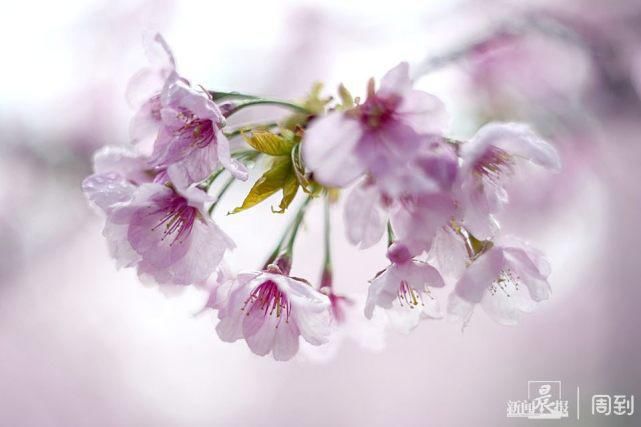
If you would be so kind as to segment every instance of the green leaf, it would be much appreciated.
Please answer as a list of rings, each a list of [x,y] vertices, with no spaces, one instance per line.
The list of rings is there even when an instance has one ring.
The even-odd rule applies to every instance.
[[[294,142],[268,131],[262,130],[253,130],[251,135],[243,134],[245,141],[253,148],[259,152],[274,156],[282,156],[289,155],[294,145]]]
[[[276,157],[270,167],[255,183],[244,200],[241,206],[234,209],[230,214],[234,214],[250,208],[256,205],[282,189],[283,197],[279,205],[279,211],[272,208],[272,212],[283,213],[295,197],[298,187],[298,181],[294,172],[290,157]]]
[[[283,187],[283,196],[279,205],[280,210],[274,210],[272,207],[272,212],[277,213],[284,213],[295,197],[297,193],[299,185],[298,181],[295,175],[291,175]]]
[[[292,162],[293,170],[298,182],[305,192],[309,192],[308,189],[310,182],[306,175],[301,153],[301,146],[299,142],[292,150],[291,156]]]

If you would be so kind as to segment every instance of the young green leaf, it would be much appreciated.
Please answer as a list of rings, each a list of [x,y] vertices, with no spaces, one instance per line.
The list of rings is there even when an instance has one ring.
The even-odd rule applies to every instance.
[[[290,153],[294,145],[294,142],[275,134],[265,130],[253,130],[251,135],[243,134],[245,141],[253,148],[259,152],[274,156],[289,156]]]
[[[290,156],[282,156],[274,159],[269,169],[259,178],[251,189],[241,205],[229,213],[234,214],[250,208],[263,201],[280,190],[283,192],[283,197],[279,205],[279,210],[271,209],[275,212],[281,213],[285,211],[295,196],[298,188],[298,181],[294,173]]]

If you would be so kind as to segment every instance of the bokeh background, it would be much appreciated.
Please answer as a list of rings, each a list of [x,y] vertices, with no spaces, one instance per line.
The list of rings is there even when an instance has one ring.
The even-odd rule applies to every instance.
[[[637,0],[497,1],[268,1],[68,0],[61,2],[25,0],[3,3],[0,15],[0,391],[0,426],[361,426],[477,426],[538,425],[535,421],[506,419],[506,400],[526,399],[528,380],[562,380],[571,418],[543,425],[641,426],[641,415],[601,418],[590,416],[591,394],[641,394],[641,255],[641,190],[641,2]],[[333,359],[320,362],[304,356],[286,364],[252,355],[243,343],[225,344],[216,337],[212,316],[197,315],[205,295],[191,288],[180,292],[141,284],[131,270],[117,271],[101,236],[101,219],[87,207],[79,183],[91,170],[91,153],[104,144],[126,144],[131,110],[123,97],[129,77],[147,64],[141,41],[144,31],[161,31],[172,47],[181,73],[213,90],[234,90],[293,99],[304,96],[314,81],[324,81],[329,93],[342,81],[356,94],[363,94],[368,77],[378,77],[401,60],[409,60],[418,86],[443,98],[452,114],[452,137],[465,138],[489,120],[524,120],[558,147],[565,170],[555,177],[529,173],[518,178],[512,205],[502,219],[506,230],[522,235],[547,252],[552,264],[553,298],[515,327],[500,327],[479,311],[463,334],[458,324],[426,321],[408,337],[387,332],[384,349],[374,352],[345,341]],[[236,216],[216,218],[240,246],[228,261],[235,269],[258,267],[287,220],[263,207]],[[383,245],[361,252],[345,243],[339,211],[335,213],[334,241],[337,289],[363,295],[368,279],[385,264]],[[294,272],[314,280],[319,273],[322,228],[319,207],[315,206],[298,243]],[[251,183],[232,191],[220,213],[238,204]],[[576,420],[576,386],[581,386],[581,420]],[[260,109],[255,117],[278,113]]]

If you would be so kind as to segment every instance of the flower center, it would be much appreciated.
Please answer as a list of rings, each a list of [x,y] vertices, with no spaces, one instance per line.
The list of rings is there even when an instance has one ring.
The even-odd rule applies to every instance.
[[[489,291],[491,295],[495,295],[499,292],[503,293],[509,298],[519,290],[520,282],[519,284],[520,277],[511,270],[509,269],[504,269],[500,271],[498,276],[490,286]]]
[[[504,150],[494,146],[489,146],[485,152],[476,162],[474,166],[474,171],[478,176],[485,177],[494,182],[498,181],[503,174],[513,174],[514,160],[512,156]]]
[[[277,327],[284,314],[287,323],[291,313],[291,305],[284,293],[279,290],[275,282],[268,280],[256,287],[245,301],[241,310],[245,311],[247,316],[254,310],[262,311],[264,316],[275,314],[278,320]]]
[[[163,234],[161,241],[163,241],[172,235],[174,237],[169,246],[173,246],[176,243],[182,244],[189,235],[193,226],[194,221],[197,215],[197,209],[188,205],[186,200],[180,197],[176,197],[163,209],[164,215],[156,226],[152,230],[164,227]]]
[[[392,119],[395,113],[396,108],[400,102],[399,98],[390,96],[386,98],[377,97],[376,95],[370,95],[363,104],[354,109],[354,116],[360,120],[363,124],[371,129],[376,129],[383,125]]]
[[[422,297],[422,293],[426,294],[427,297],[432,298],[429,291],[424,291],[422,292],[408,285],[408,284],[404,279],[400,285],[397,296],[399,302],[401,306],[406,306],[412,309],[419,305],[424,306]]]
[[[189,138],[191,141],[191,145],[198,148],[202,148],[208,145],[215,138],[214,127],[212,121],[208,119],[201,119],[195,116],[192,112],[186,110],[181,112],[177,115],[184,123],[184,125],[175,131],[176,135],[183,138]]]

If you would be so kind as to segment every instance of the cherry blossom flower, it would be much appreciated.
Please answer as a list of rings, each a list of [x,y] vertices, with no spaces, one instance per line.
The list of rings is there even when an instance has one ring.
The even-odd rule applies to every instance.
[[[204,93],[195,90],[185,81],[174,76],[169,79],[161,95],[160,101],[161,105],[160,116],[162,122],[150,161],[152,166],[167,168],[173,174],[176,184],[183,187],[207,178],[219,164],[226,168],[238,179],[247,180],[248,172],[244,165],[231,157],[229,142],[220,129],[224,124],[224,118],[217,105]]]
[[[462,144],[460,152],[463,162],[460,178],[460,189],[458,197],[461,203],[464,226],[478,238],[485,239],[490,238],[496,231],[498,227],[492,215],[500,210],[508,200],[508,195],[504,186],[505,180],[518,171],[523,165],[520,161],[527,161],[553,171],[559,171],[561,166],[560,158],[554,147],[537,136],[527,125],[516,123],[490,123],[481,128],[469,142]]]
[[[506,236],[472,262],[456,285],[455,289],[450,296],[448,304],[448,314],[463,321],[465,326],[469,321],[475,305],[479,304],[493,319],[502,324],[509,325],[516,324],[523,313],[532,311],[538,303],[549,298],[552,292],[547,279],[550,273],[550,266],[541,252],[510,236]]]
[[[375,308],[380,307],[386,311],[393,327],[403,333],[408,333],[417,326],[420,320],[426,318],[439,318],[443,316],[437,300],[431,294],[431,288],[439,288],[445,285],[440,273],[431,265],[413,259],[408,248],[401,244],[396,243],[389,247],[387,255],[392,264],[371,280],[364,312],[367,318],[372,318]]]
[[[242,164],[231,157],[230,153],[229,142],[220,129],[225,125],[224,117],[218,106],[212,101],[207,93],[194,90],[188,81],[177,73],[173,55],[166,42],[158,33],[146,42],[146,50],[152,66],[139,71],[129,83],[127,94],[131,104],[139,108],[131,123],[130,130],[132,142],[139,143],[148,140],[151,135],[155,138],[150,162],[153,167],[172,168],[175,179],[174,184],[183,187],[202,180],[209,176],[218,164],[224,166],[236,177],[242,180],[247,179],[247,170]]]
[[[274,359],[282,361],[291,359],[299,350],[299,336],[309,343],[316,346],[326,343],[331,330],[329,309],[330,302],[327,296],[315,290],[308,284],[298,279],[289,276],[275,265],[270,265],[267,270],[239,275],[235,281],[228,295],[225,306],[219,309],[218,314],[220,321],[216,328],[218,335],[223,341],[232,342],[243,338],[254,353],[263,356],[271,352]]]
[[[409,74],[408,64],[403,62],[391,70],[383,77],[380,88],[375,92],[373,80],[369,84],[367,98],[364,103],[343,112],[335,111],[313,121],[307,130],[302,146],[303,158],[307,167],[313,172],[314,179],[324,185],[334,187],[344,187],[366,172],[377,178],[382,178],[395,171],[395,167],[403,165],[413,157],[424,141],[424,135],[440,134],[446,126],[447,118],[443,104],[439,99],[427,93],[413,89]]]
[[[140,276],[149,276],[159,283],[185,285],[204,280],[215,271],[226,250],[232,249],[234,245],[230,238],[212,222],[204,211],[204,202],[209,199],[205,193],[195,188],[180,191],[168,183],[164,184],[170,176],[164,172],[158,173],[152,183],[153,174],[145,173],[146,161],[125,149],[108,148],[96,155],[96,173],[83,181],[83,191],[107,216],[104,234],[108,241],[111,254],[120,266],[137,267]]]
[[[108,218],[108,225],[105,231],[107,239],[118,239],[125,237],[120,233],[126,227],[126,239],[140,258],[138,262],[138,271],[150,276],[159,283],[191,284],[205,279],[216,270],[226,251],[234,248],[234,243],[208,216],[204,209],[204,203],[207,199],[206,194],[200,190],[192,189],[182,191],[163,185],[152,183],[141,186],[137,191],[131,204],[115,209]]]

